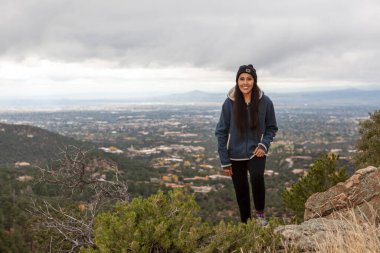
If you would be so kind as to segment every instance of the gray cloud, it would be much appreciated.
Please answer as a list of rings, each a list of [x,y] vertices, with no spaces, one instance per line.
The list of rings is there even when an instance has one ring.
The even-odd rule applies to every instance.
[[[139,1],[123,0],[105,1],[85,0],[79,1],[69,0],[63,1],[31,0],[7,1],[1,0],[2,12],[0,19],[0,31],[2,35],[0,42],[0,57],[19,59],[32,55],[63,62],[79,62],[91,59],[102,59],[125,67],[152,67],[190,66],[235,71],[238,65],[249,62],[274,77],[305,78],[316,78],[330,80],[348,80],[374,83],[380,80],[380,11],[380,1],[374,0],[352,1],[335,0],[241,1],[217,1],[213,0],[193,1],[164,0],[160,1]]]

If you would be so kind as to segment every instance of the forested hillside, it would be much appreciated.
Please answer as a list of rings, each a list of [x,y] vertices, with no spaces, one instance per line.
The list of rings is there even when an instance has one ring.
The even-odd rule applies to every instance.
[[[96,148],[93,144],[76,140],[40,128],[27,125],[15,125],[0,123],[0,164],[4,165],[7,164],[13,164],[16,162],[27,162],[33,164],[37,162],[48,161],[54,160],[62,148],[69,145],[73,145],[88,150]]]
[[[91,195],[87,192],[74,195],[62,195],[58,186],[44,182],[39,182],[41,175],[41,169],[59,166],[60,160],[65,159],[65,151],[70,147],[75,147],[87,153],[84,161],[89,178],[109,180],[116,168],[119,180],[127,181],[128,193],[131,197],[136,196],[147,196],[158,190],[143,181],[148,177],[156,177],[156,173],[139,161],[133,161],[124,156],[118,156],[98,150],[95,145],[89,142],[82,142],[36,127],[21,125],[0,124],[0,252],[25,252],[38,251],[46,246],[46,238],[35,226],[40,218],[33,215],[29,212],[32,207],[32,201],[40,202],[46,200],[64,206],[76,205],[90,201]]]

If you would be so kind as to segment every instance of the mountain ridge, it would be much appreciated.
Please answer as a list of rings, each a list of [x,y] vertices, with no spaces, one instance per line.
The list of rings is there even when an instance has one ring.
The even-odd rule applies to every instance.
[[[13,100],[6,100],[0,101],[0,108],[5,106],[5,111],[17,108],[24,108],[33,109],[33,107],[44,108],[55,108],[59,109],[80,107],[86,109],[90,106],[105,106],[119,104],[146,104],[156,103],[169,104],[173,103],[178,104],[201,103],[222,103],[227,96],[228,89],[225,93],[213,92],[209,92],[198,90],[194,90],[186,92],[180,93],[175,93],[164,95],[151,96],[120,99],[67,99]],[[369,105],[380,106],[380,89],[336,89],[338,90],[305,92],[306,91],[284,93],[268,92],[264,90],[264,93],[268,95],[277,105],[292,105],[296,106],[313,105],[317,106],[322,105],[326,106],[333,105]]]

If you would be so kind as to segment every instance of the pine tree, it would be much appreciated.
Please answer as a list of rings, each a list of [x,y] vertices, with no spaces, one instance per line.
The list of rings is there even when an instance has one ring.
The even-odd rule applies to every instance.
[[[355,157],[355,164],[357,165],[357,169],[359,169],[369,165],[376,166],[376,167],[380,166],[380,110],[378,110],[371,114],[369,114],[370,118],[360,123],[359,134],[360,132],[361,136],[356,145],[357,149],[359,151]]]
[[[282,194],[282,198],[284,203],[286,207],[294,211],[296,216],[296,221],[302,221],[305,208],[305,203],[307,200],[313,193],[325,191],[339,182],[345,181],[348,177],[346,173],[344,168],[338,168],[337,163],[339,156],[335,154],[332,153],[328,154],[323,154],[313,165],[309,171],[305,175],[300,178],[298,182],[294,184],[289,188],[284,190]]]

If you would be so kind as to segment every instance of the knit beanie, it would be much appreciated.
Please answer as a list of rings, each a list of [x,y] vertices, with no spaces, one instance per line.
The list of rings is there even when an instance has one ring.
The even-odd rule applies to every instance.
[[[257,82],[257,76],[255,68],[251,65],[253,64],[248,64],[250,65],[244,65],[240,66],[236,76],[236,84],[238,81],[238,77],[239,79],[240,74],[244,73],[248,73],[249,74],[254,78],[256,84]]]

